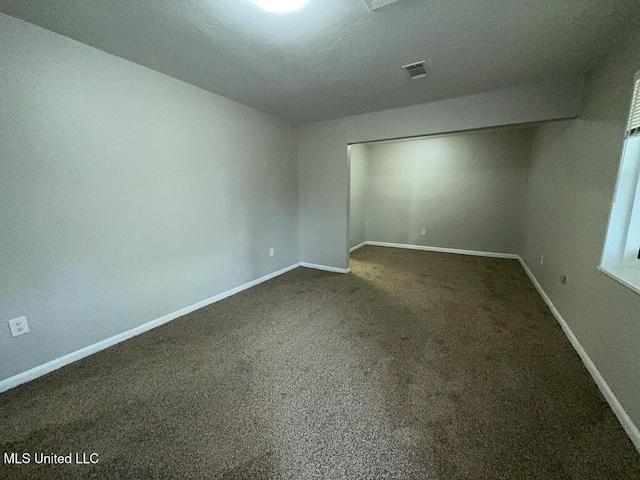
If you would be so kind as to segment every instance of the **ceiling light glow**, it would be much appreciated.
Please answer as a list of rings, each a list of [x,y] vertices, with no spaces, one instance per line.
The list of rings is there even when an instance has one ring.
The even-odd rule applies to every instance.
[[[306,5],[309,0],[253,0],[253,3],[262,9],[268,12],[277,13],[285,13],[294,11],[299,9]]]

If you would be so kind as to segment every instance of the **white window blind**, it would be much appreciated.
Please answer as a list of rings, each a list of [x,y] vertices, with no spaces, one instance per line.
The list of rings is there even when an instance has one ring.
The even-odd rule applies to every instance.
[[[640,135],[640,78],[637,78],[635,82],[628,123],[626,131],[627,136],[631,136]]]

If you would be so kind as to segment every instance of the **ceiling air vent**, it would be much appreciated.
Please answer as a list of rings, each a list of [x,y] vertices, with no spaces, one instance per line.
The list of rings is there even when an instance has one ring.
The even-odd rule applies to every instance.
[[[408,75],[410,79],[415,80],[423,78],[427,76],[427,73],[425,65],[425,61],[419,61],[421,62],[416,62],[402,67]]]
[[[383,7],[390,4],[397,2],[399,0],[364,0],[365,3],[370,12],[371,11],[372,11]]]

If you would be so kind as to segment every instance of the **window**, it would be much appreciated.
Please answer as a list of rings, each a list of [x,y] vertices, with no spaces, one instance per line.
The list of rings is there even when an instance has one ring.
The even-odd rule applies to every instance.
[[[628,121],[626,129],[622,156],[616,189],[614,196],[600,269],[607,274],[639,293],[640,293],[640,119],[640,70],[635,77],[633,93]]]

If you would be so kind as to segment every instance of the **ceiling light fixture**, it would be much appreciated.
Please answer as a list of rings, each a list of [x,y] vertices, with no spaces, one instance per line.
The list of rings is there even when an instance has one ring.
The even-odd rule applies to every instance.
[[[252,0],[255,5],[268,12],[275,13],[286,13],[294,11],[299,9],[305,6],[308,0]]]

